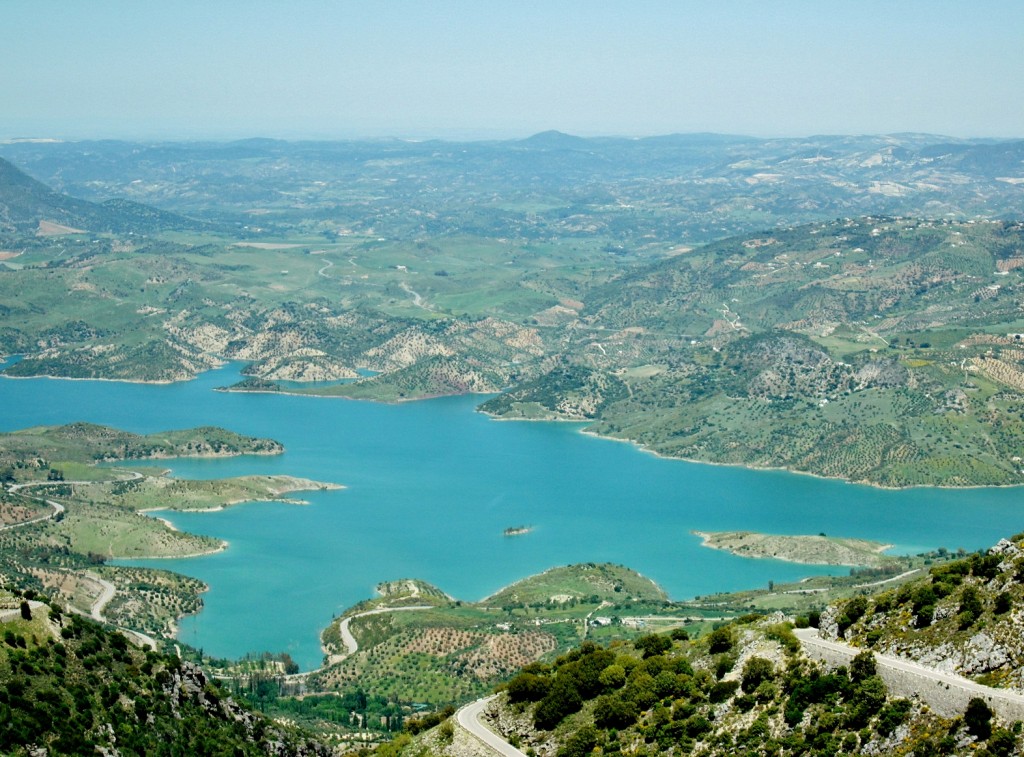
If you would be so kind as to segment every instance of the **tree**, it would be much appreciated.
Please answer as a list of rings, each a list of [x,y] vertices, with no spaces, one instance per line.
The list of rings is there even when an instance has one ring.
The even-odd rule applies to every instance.
[[[601,728],[625,728],[635,723],[639,712],[636,704],[632,701],[624,699],[620,695],[611,694],[598,697],[594,710],[594,721]]]
[[[669,637],[656,634],[651,634],[640,637],[634,641],[634,647],[639,650],[643,650],[643,658],[646,659],[664,653],[672,648],[672,642]]]
[[[963,589],[959,611],[959,623],[962,630],[970,627],[983,612],[983,607],[980,593],[976,587],[968,586]]]
[[[565,744],[557,753],[558,757],[583,757],[592,753],[593,749],[597,744],[599,734],[593,726],[586,725],[582,727],[567,740]]]
[[[852,660],[850,666],[850,676],[852,681],[858,682],[876,674],[876,662],[873,653],[866,650],[857,654]]]
[[[26,621],[32,619],[32,615],[31,608],[28,602],[23,600],[20,605],[20,610],[21,618]]]
[[[599,682],[607,689],[616,689],[620,688],[625,684],[626,678],[626,673],[624,668],[618,664],[612,664],[607,667],[600,673]]]
[[[991,720],[993,713],[984,700],[976,697],[970,700],[966,709],[964,717],[964,722],[970,734],[980,740],[987,740],[991,734]]]
[[[566,677],[556,676],[551,688],[538,705],[534,715],[535,724],[538,729],[549,730],[555,727],[566,716],[580,710],[583,703],[582,697],[573,682]]]
[[[510,702],[534,702],[543,699],[550,689],[550,679],[531,673],[523,672],[508,682],[507,690]]]

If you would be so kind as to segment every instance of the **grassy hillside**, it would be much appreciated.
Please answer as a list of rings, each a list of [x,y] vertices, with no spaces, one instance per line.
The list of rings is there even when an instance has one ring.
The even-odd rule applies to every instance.
[[[178,557],[215,552],[226,547],[220,540],[175,530],[158,518],[142,515],[142,510],[218,508],[255,500],[301,501],[288,496],[295,492],[339,487],[289,476],[247,476],[229,479],[194,481],[168,478],[151,469],[99,467],[94,463],[130,459],[162,459],[172,457],[279,453],[284,448],[273,440],[248,437],[211,427],[139,435],[93,424],[78,423],[57,427],[41,427],[0,434],[0,524],[0,577],[9,584],[44,592],[82,613],[97,613],[119,626],[144,632],[164,641],[173,637],[176,620],[201,608],[205,585],[194,579],[158,570],[105,565],[109,559],[138,557]]]
[[[559,417],[594,421],[591,431],[634,441],[661,454],[714,462],[785,468],[891,486],[1024,484],[1019,455],[1024,429],[1016,411],[1024,385],[1024,351],[1020,350],[1019,265],[1024,259],[1024,234],[1018,225],[1001,223],[949,224],[896,219],[861,219],[814,225],[716,243],[628,273],[588,294],[576,331],[575,346],[555,369],[513,387],[481,408],[500,417]]]
[[[281,454],[283,446],[276,441],[245,436],[222,428],[207,427],[142,435],[89,423],[74,423],[55,427],[38,427],[0,434],[0,470],[5,480],[27,481],[46,477],[51,465],[72,464],[67,472],[94,478],[98,472],[87,473],[82,466],[102,461],[161,459],[176,457],[232,456],[246,454]],[[76,478],[58,471],[66,479]]]
[[[595,614],[619,615],[628,612],[663,612],[668,605],[666,594],[650,580],[626,568],[608,564],[582,564],[556,568],[518,582],[476,603],[455,600],[436,588],[418,581],[388,582],[377,588],[382,598],[353,607],[324,630],[322,638],[329,664],[308,682],[322,690],[345,692],[357,687],[370,696],[381,696],[401,702],[418,702],[438,706],[461,702],[480,695],[522,666],[569,648],[588,636],[633,633],[617,622],[613,627],[588,626],[588,619]],[[338,623],[346,621],[360,648],[353,656],[343,645]]]

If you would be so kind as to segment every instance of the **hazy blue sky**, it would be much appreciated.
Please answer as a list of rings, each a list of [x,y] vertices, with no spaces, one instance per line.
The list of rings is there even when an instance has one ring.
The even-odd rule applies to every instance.
[[[485,0],[414,2],[395,0],[261,2],[257,0],[0,0],[0,136],[133,137],[523,136],[549,128],[585,135],[715,131],[766,136],[923,131],[960,136],[1024,137],[1024,0],[848,0],[793,0],[644,2]]]

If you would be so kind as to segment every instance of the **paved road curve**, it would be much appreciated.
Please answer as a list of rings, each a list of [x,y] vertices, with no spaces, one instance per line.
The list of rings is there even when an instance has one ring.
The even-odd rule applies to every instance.
[[[457,723],[476,737],[497,754],[503,757],[526,757],[525,753],[510,744],[483,724],[480,719],[482,712],[496,695],[477,700],[459,709],[456,714]]]
[[[958,675],[933,669],[912,661],[897,657],[875,653],[876,664],[883,679],[892,688],[887,671],[893,671],[904,674],[912,680],[917,679],[921,684],[912,691],[895,692],[899,695],[917,694],[941,715],[948,717],[962,714],[971,697],[983,698],[994,711],[1010,721],[1021,719],[1024,708],[1024,695],[1010,690],[988,687]],[[812,657],[819,657],[822,651],[850,659],[863,650],[843,642],[821,639],[816,628],[794,630],[804,649]],[[909,681],[895,681],[906,689]]]

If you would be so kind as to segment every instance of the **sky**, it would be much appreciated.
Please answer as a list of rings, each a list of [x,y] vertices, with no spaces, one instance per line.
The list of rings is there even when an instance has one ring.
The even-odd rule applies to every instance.
[[[763,136],[926,132],[961,137],[1024,137],[1024,3],[1020,0],[686,0],[662,1],[548,0],[358,0],[202,0],[0,0],[0,139],[19,137],[177,139],[402,137],[513,138],[551,129],[587,136],[714,132]]]

